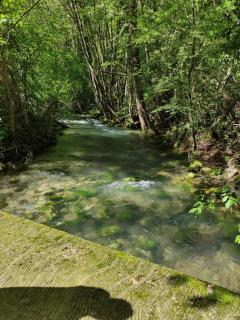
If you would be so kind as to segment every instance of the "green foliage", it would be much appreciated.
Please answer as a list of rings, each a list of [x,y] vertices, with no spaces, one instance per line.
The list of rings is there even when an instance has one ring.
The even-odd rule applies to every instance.
[[[201,215],[205,210],[215,210],[217,207],[217,205],[221,205],[223,204],[227,210],[235,208],[239,206],[240,204],[240,196],[234,193],[229,185],[226,185],[221,188],[211,188],[211,190],[210,194],[206,195],[206,194],[201,195],[200,200],[195,203],[193,207],[189,212],[189,213],[194,215],[197,216]],[[235,238],[235,243],[240,244],[240,235]]]
[[[227,209],[237,206],[239,202],[238,199],[230,195],[225,195],[222,199],[223,203],[224,201],[225,206]]]
[[[236,207],[240,204],[240,197],[234,193],[229,185],[226,185],[221,188],[212,188],[210,189],[210,193],[208,195],[204,194],[200,195],[200,200],[195,203],[193,207],[189,212],[190,213],[196,215],[200,215],[206,209],[214,210],[216,208],[217,202],[217,201],[221,200],[222,205],[223,203],[226,209],[230,209]]]
[[[240,244],[240,235],[238,235],[235,240],[235,244],[236,242],[239,246]]]
[[[21,19],[22,15],[31,6],[31,2],[20,0],[3,0],[0,20],[1,41],[4,45],[12,81],[17,87],[18,94],[27,110],[42,112],[52,97],[61,104],[61,110],[88,111],[94,105],[94,109],[98,108],[97,116],[102,115],[107,119],[131,128],[136,128],[139,124],[139,112],[136,106],[136,97],[132,80],[136,76],[132,69],[130,55],[135,52],[139,61],[136,71],[139,91],[147,106],[146,114],[150,119],[152,130],[163,133],[172,141],[183,141],[207,131],[225,144],[231,144],[231,140],[240,141],[238,105],[240,79],[239,40],[239,5],[236,0],[232,0],[212,3],[204,1],[196,2],[193,15],[191,2],[186,2],[183,7],[182,1],[153,1],[137,2],[135,19],[124,2],[104,0],[83,2],[67,1],[40,1],[37,6]],[[135,23],[134,32],[131,34],[131,23]]]
[[[210,174],[214,176],[219,176],[223,174],[223,168],[215,168],[211,169],[211,170]]]
[[[189,169],[191,171],[199,171],[203,166],[203,165],[199,160],[195,160],[190,164]]]
[[[238,206],[240,203],[240,197],[238,196],[233,192],[232,192],[230,187],[228,186],[224,186],[222,190],[221,197],[224,204],[227,210],[228,209]]]
[[[33,3],[21,0],[5,1],[2,4],[2,12],[0,18],[0,33],[2,36],[1,40],[3,45],[1,53],[5,58],[5,62],[8,74],[8,82],[2,92],[4,101],[9,101],[7,85],[9,87],[15,109],[20,116],[21,109],[17,106],[24,104],[26,110],[39,114],[43,113],[46,108],[51,105],[51,101],[55,101],[54,108],[58,103],[59,112],[65,112],[69,110],[81,112],[80,108],[83,102],[88,102],[92,95],[89,85],[88,72],[83,56],[79,49],[73,24],[68,14],[63,6],[57,1],[40,1],[37,5],[32,7]],[[4,102],[0,99],[0,104],[4,106],[6,115],[10,116],[10,110],[11,106]],[[21,117],[26,117],[26,114]]]
[[[197,201],[194,205],[192,209],[188,212],[193,215],[198,216],[203,213],[203,212],[206,207],[206,203],[203,201]]]

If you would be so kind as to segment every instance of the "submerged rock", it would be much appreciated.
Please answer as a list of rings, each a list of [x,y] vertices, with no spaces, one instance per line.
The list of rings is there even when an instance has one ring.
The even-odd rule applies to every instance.
[[[119,226],[115,225],[109,225],[107,226],[103,226],[99,231],[100,236],[107,237],[108,237],[120,234],[121,232],[121,228]]]
[[[157,241],[148,237],[147,237],[142,236],[137,239],[136,240],[136,246],[137,246],[144,250],[149,251],[153,251],[157,249],[159,245]]]
[[[73,221],[78,219],[78,215],[74,213],[70,213],[64,216],[64,221]]]

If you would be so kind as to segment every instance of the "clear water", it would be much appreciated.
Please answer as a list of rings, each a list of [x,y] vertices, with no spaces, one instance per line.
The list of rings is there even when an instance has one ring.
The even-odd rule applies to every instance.
[[[67,121],[70,128],[60,137],[57,145],[34,161],[26,171],[1,178],[0,197],[0,209],[43,223],[96,242],[106,245],[175,269],[208,281],[213,282],[231,289],[240,292],[240,248],[233,242],[238,231],[240,212],[227,214],[222,211],[205,214],[198,219],[187,213],[192,205],[194,189],[186,178],[186,161],[182,154],[162,148],[157,139],[144,138],[139,132],[107,127],[91,119],[73,121]]]

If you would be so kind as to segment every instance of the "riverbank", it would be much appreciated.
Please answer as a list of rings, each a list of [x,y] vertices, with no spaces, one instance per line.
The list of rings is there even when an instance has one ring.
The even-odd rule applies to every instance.
[[[35,156],[41,153],[51,146],[55,145],[57,141],[57,136],[62,133],[62,131],[68,127],[66,125],[58,121],[54,117],[46,116],[38,116],[32,114],[27,123],[21,124],[20,120],[14,139],[11,135],[7,134],[1,143],[0,150],[0,172],[13,171],[24,168],[32,161]]]
[[[240,306],[240,297],[222,288],[200,281],[178,272],[158,266],[118,251],[115,251],[70,235],[66,233],[5,213],[0,213],[0,233],[1,237],[0,246],[0,320],[11,320],[15,318],[41,320],[45,318],[63,320],[67,318],[76,319],[87,316],[99,319],[109,320],[142,319],[146,320],[197,319],[220,320],[224,319],[229,320],[238,319]]]
[[[219,207],[223,206],[231,212],[232,208],[236,210],[240,208],[240,162],[239,153],[233,150],[227,150],[219,146],[209,145],[203,142],[201,147],[197,150],[193,152],[189,152],[189,166],[190,176],[193,182],[198,185],[197,201],[193,209],[191,212],[198,215],[202,213],[206,209],[214,210]]]

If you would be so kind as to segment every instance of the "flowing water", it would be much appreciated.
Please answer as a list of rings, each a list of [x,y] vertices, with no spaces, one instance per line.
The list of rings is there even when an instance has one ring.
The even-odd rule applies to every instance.
[[[240,248],[233,242],[238,230],[240,213],[211,212],[196,218],[188,213],[193,203],[193,188],[187,176],[186,160],[182,154],[162,148],[157,139],[144,138],[139,132],[107,127],[91,119],[66,121],[69,126],[64,135],[60,137],[57,145],[41,156],[37,157],[27,170],[17,174],[2,177],[0,191],[0,209],[37,221],[99,243],[103,244],[178,270],[205,280],[210,281],[240,292]]]

